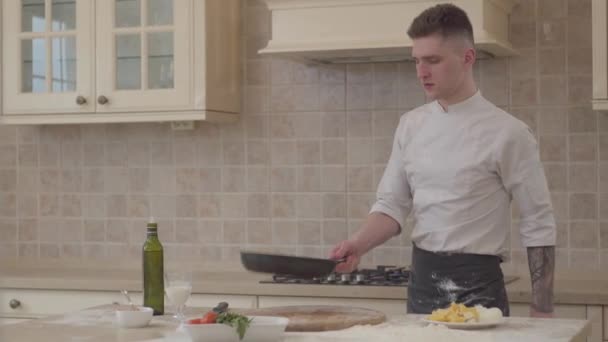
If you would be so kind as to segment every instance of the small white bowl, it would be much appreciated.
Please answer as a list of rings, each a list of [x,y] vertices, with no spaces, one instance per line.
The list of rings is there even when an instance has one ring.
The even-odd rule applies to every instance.
[[[137,310],[125,309],[116,311],[116,321],[118,325],[123,328],[138,328],[147,326],[151,320],[153,316],[153,309],[148,307],[137,307]]]
[[[288,324],[289,320],[283,317],[259,316],[248,316],[253,319],[250,325],[246,331],[242,342],[276,342],[280,341]],[[180,328],[189,336],[192,342],[239,342],[239,338],[235,328],[224,324],[192,324],[184,323]]]

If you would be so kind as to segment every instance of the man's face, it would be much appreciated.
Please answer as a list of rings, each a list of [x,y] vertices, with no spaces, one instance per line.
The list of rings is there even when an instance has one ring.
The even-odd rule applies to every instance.
[[[413,43],[412,56],[416,62],[417,76],[427,96],[433,100],[446,100],[457,94],[465,79],[466,73],[473,64],[466,59],[467,51],[473,49],[467,49],[463,42],[456,38],[450,39],[445,39],[437,34],[435,35],[413,39]]]

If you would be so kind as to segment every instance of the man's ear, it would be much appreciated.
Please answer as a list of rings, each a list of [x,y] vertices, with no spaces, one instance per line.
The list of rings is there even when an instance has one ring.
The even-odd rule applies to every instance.
[[[476,59],[476,52],[474,48],[469,48],[465,50],[464,57],[464,63],[472,67]]]

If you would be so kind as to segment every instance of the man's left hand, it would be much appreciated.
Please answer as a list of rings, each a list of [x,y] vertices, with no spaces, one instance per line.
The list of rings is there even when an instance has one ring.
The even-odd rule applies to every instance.
[[[536,310],[532,307],[530,307],[530,317],[539,318],[554,318],[554,313],[552,312],[548,313],[542,312]]]

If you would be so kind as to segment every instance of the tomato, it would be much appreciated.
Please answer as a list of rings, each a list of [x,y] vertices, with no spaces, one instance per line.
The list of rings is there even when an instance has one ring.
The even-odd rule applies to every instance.
[[[196,318],[194,319],[188,320],[187,323],[190,324],[203,324],[202,319],[203,318]]]
[[[203,324],[216,323],[216,320],[218,315],[216,312],[210,311],[205,314],[201,320],[202,325]]]

